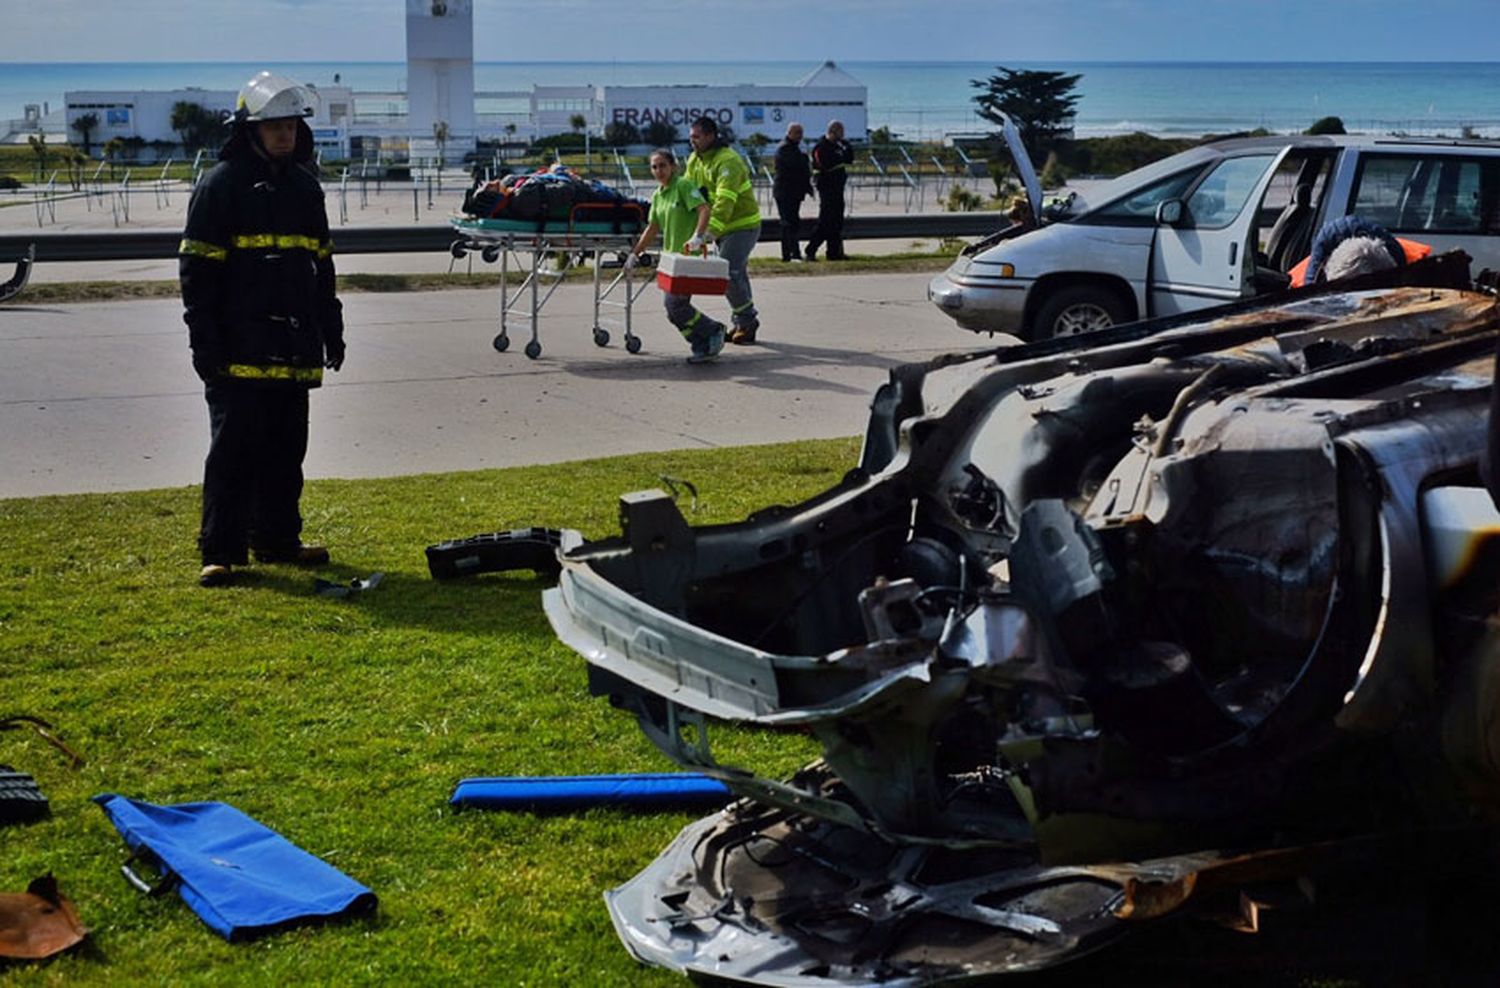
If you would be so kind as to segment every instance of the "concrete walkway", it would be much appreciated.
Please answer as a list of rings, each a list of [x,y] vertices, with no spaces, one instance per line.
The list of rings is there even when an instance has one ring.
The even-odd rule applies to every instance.
[[[314,397],[308,477],[370,477],[522,465],[656,450],[727,446],[861,434],[872,394],[896,364],[1000,342],[961,331],[924,298],[929,274],[871,274],[760,280],[755,290],[763,318],[762,346],[728,348],[716,364],[686,366],[686,346],[662,316],[657,289],[649,287],[636,306],[635,330],[645,341],[642,353],[626,354],[617,327],[606,349],[592,343],[591,293],[587,285],[563,285],[543,311],[540,360],[528,360],[520,351],[530,331],[512,324],[510,352],[499,354],[490,346],[497,329],[498,291],[467,290],[345,297],[349,361]],[[43,306],[26,304],[24,296],[0,311],[0,497],[155,488],[199,483],[209,433],[201,386],[190,369],[180,303],[173,300]],[[711,314],[724,315],[722,298],[704,304]]]

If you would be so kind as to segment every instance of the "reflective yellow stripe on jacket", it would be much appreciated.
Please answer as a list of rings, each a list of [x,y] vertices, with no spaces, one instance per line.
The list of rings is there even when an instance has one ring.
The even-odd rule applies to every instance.
[[[321,382],[323,371],[321,367],[295,367],[284,365],[263,366],[244,364],[229,364],[225,369],[225,373],[231,377],[248,380],[259,380],[292,381],[311,384]]]
[[[313,237],[298,235],[255,234],[235,236],[232,246],[238,249],[305,249],[323,258],[331,254],[332,242],[325,244]]]
[[[733,202],[737,201],[743,195],[748,193],[753,194],[753,183],[748,179],[737,188],[733,189],[722,187],[715,191],[715,200],[725,200]]]
[[[179,254],[183,256],[192,256],[201,257],[209,260],[222,261],[226,260],[228,252],[226,248],[203,241],[188,239],[183,239],[179,246]]]
[[[322,259],[331,256],[333,246],[331,241],[323,242],[313,237],[297,235],[256,234],[235,236],[231,246],[235,249],[247,250],[256,249],[305,249]],[[194,256],[217,261],[225,261],[228,256],[228,249],[208,242],[184,238],[179,245],[179,254],[183,256]]]
[[[717,236],[760,227],[761,219],[751,178],[743,160],[730,148],[721,146],[709,150],[706,154],[695,153],[690,156],[685,171],[686,176],[693,184],[709,189],[711,211],[709,230]]]

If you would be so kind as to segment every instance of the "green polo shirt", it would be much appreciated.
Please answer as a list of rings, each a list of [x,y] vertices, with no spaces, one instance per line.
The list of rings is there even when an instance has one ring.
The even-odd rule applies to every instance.
[[[663,251],[681,253],[685,243],[696,230],[699,207],[706,203],[698,187],[679,174],[667,186],[659,186],[652,195],[649,213],[649,222],[658,226],[661,232]]]

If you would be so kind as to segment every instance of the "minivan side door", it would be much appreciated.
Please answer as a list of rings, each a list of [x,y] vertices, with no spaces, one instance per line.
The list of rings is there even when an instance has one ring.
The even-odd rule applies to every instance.
[[[1254,293],[1253,279],[1256,244],[1251,242],[1259,205],[1280,162],[1290,149],[1282,149],[1226,157],[1196,183],[1183,201],[1180,218],[1174,224],[1158,223],[1150,268],[1149,303],[1151,316],[1176,314],[1231,302]]]

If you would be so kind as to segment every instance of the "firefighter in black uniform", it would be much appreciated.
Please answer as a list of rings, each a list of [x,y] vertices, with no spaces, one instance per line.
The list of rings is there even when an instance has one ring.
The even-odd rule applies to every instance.
[[[220,163],[203,177],[191,198],[180,254],[180,279],[195,373],[204,381],[211,426],[211,443],[205,466],[199,546],[203,563],[199,583],[212,587],[230,582],[233,566],[247,563],[250,548],[258,561],[319,565],[329,561],[325,547],[302,544],[299,504],[308,431],[308,392],[321,383],[323,368],[340,369],[345,352],[341,306],[336,296],[330,236],[322,189],[312,162],[312,133],[303,119],[314,114],[316,94],[309,88],[264,71],[245,84],[238,97],[231,138],[220,153]]]
[[[844,126],[839,120],[833,120],[828,125],[825,136],[818,141],[812,152],[812,169],[819,202],[818,221],[815,231],[806,248],[806,260],[815,261],[818,249],[826,242],[828,260],[845,260],[842,233],[845,208],[844,190],[848,175],[848,167],[854,160],[852,147],[844,138]]]

